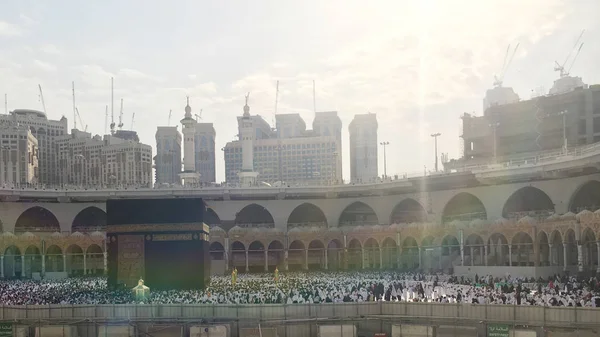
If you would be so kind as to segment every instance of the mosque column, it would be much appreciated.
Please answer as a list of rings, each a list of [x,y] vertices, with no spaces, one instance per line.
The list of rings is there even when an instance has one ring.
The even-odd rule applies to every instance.
[[[418,248],[418,257],[419,261],[418,259],[419,268],[422,268],[422,249],[420,248]]]
[[[509,267],[512,267],[512,245],[510,244],[508,244],[508,249],[509,253],[508,251],[509,259]]]
[[[553,255],[554,257],[553,248],[553,244],[549,243],[548,245],[549,249],[548,256],[548,264],[549,266],[553,266],[554,264],[554,260]]]
[[[470,266],[474,266],[474,248],[472,245],[470,248]]]
[[[229,262],[230,264],[229,257],[229,251],[230,247],[229,242],[229,238],[225,237],[227,238],[224,238],[225,247],[224,252],[225,266],[225,270],[228,271],[229,269]]]
[[[248,250],[245,250],[245,272],[248,273],[249,269],[249,255]]]
[[[484,245],[484,262],[485,266],[488,266],[488,245],[486,245],[488,244]]]
[[[438,253],[438,266],[441,271],[443,268],[443,260],[442,251],[442,247],[438,247],[437,249]]]
[[[465,265],[464,256],[464,245],[461,241],[460,246],[461,261],[461,265],[463,266]],[[449,254],[451,257],[451,250],[449,246]]]
[[[307,270],[308,270],[308,248],[305,249],[305,254],[304,269]]]
[[[21,255],[21,278],[24,278],[26,274],[25,263],[25,254]]]
[[[268,250],[264,250],[264,271],[267,272],[268,272]]]
[[[344,248],[343,257],[343,268],[344,270],[348,270],[348,250],[345,246]]]
[[[384,268],[383,263],[383,249],[381,248],[379,248],[379,257],[380,269],[383,269]]]
[[[284,249],[284,270],[287,271],[288,271],[289,266],[288,261],[288,253],[289,255],[288,249]]]
[[[366,268],[365,259],[365,252],[364,248],[361,248],[361,255],[362,265],[362,269],[365,269]]]
[[[578,270],[579,272],[583,272],[583,247],[581,244],[581,242],[577,242],[578,263]]]
[[[44,275],[46,270],[45,271],[46,267],[45,264],[46,256],[47,255],[43,254],[41,256],[41,271],[42,275]]]
[[[67,261],[66,257],[68,256],[65,254],[63,254],[63,272],[67,272],[66,259]]]
[[[0,277],[4,278],[4,255],[0,255]],[[600,244],[598,249],[599,255],[600,257]]]
[[[87,275],[87,255],[85,252],[83,255],[83,275]]]
[[[600,241],[598,241],[596,242],[597,246],[597,255],[598,261],[597,268],[596,272],[599,273],[600,273]]]
[[[327,270],[328,270],[328,251],[326,247],[324,250],[324,269]]]
[[[566,271],[567,269],[568,264],[567,257],[567,253],[568,245],[567,243],[563,243],[563,255],[564,265],[563,270]]]
[[[484,262],[484,253],[483,246],[480,246],[479,248],[480,260],[480,264],[482,265],[486,264]]]
[[[103,254],[104,270],[104,274],[106,275],[108,271],[107,257],[107,253],[106,250]]]

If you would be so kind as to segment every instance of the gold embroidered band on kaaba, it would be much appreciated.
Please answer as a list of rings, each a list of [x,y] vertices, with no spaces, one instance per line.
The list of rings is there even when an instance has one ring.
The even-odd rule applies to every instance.
[[[140,233],[157,232],[180,232],[201,231],[209,234],[209,226],[203,223],[173,223],[171,224],[138,224],[116,225],[109,225],[106,230],[107,234],[124,233],[135,233],[142,232]]]

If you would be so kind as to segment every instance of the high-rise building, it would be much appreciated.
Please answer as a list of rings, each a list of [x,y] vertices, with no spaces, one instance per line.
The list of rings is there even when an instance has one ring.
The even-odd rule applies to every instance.
[[[215,142],[216,132],[213,123],[200,123],[196,122],[195,127],[194,142],[195,152],[195,164],[196,170],[200,175],[200,183],[211,183],[216,182],[215,153]]]
[[[373,182],[378,176],[378,139],[377,134],[378,126],[376,114],[369,113],[356,115],[349,126],[350,146],[350,161],[351,181],[359,183]]]
[[[24,126],[18,126],[14,123],[5,122],[0,124],[0,185],[17,187],[37,183],[38,171],[38,143],[28,127]]]
[[[181,149],[182,137],[176,126],[159,126],[155,135],[156,141],[156,156],[154,157],[155,167],[155,180],[156,184],[181,184],[181,179],[178,177],[181,172]]]
[[[307,184],[322,185],[327,185],[342,181],[341,130],[341,121],[336,112],[317,112],[313,124],[313,130],[307,130],[305,123],[299,114],[276,114],[276,126],[274,130],[263,118],[257,115],[251,115],[244,110],[244,116],[238,118],[239,140],[228,142],[224,148],[225,158],[226,180],[230,183],[235,183],[239,181],[239,173],[244,171],[251,170],[258,173],[257,181],[272,183],[280,182],[291,185]],[[245,160],[253,166],[243,168],[243,156],[251,156],[252,160]],[[244,147],[245,138],[251,138],[252,142],[246,142]]]
[[[152,187],[152,148],[135,140],[119,138],[119,134],[137,139],[137,135],[130,132],[112,135],[105,135],[103,140],[99,135],[92,137],[90,133],[74,129],[71,134],[60,137],[56,140],[57,146],[57,160],[61,173],[59,182],[63,185],[91,187],[104,186]]]
[[[33,135],[37,140],[39,149],[38,161],[39,165],[39,171],[38,182],[42,184],[51,185],[57,185],[60,181],[60,171],[57,160],[57,151],[55,141],[57,138],[68,134],[68,127],[67,120],[64,116],[59,120],[49,120],[44,112],[27,109],[17,109],[6,115],[0,115],[0,122],[18,123],[18,125],[28,127]]]

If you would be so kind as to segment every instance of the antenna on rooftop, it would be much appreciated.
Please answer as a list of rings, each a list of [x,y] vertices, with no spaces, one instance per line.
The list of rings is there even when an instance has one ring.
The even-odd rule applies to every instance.
[[[115,132],[115,124],[116,126],[114,119],[114,92],[113,79],[111,76],[111,119],[110,130],[111,134],[114,134]]]
[[[72,81],[72,97],[73,109],[73,113],[74,129],[77,129],[77,115],[78,115],[76,107],[75,98],[75,92],[74,81]]]

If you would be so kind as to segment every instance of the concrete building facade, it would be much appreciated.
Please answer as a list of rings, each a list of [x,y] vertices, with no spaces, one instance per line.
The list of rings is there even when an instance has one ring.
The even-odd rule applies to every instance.
[[[378,138],[377,131],[378,127],[376,114],[369,113],[369,114],[356,115],[349,126],[350,152],[350,160],[351,182],[372,182],[376,180],[378,176]]]
[[[202,123],[196,122],[194,135],[195,139],[194,145],[195,147],[195,160],[196,170],[200,175],[200,182],[205,184],[208,183],[212,183],[216,182],[216,155],[215,151],[216,147],[215,143],[216,133],[213,123]]]
[[[238,126],[241,139],[227,143],[224,149],[225,155],[226,178],[227,182],[238,182],[238,173],[242,171],[244,153],[248,156],[252,153],[253,170],[259,173],[257,180],[272,184],[278,182],[289,185],[329,185],[342,182],[341,129],[341,121],[335,112],[317,112],[313,125],[313,130],[307,130],[304,120],[297,114],[276,114],[276,126],[274,130],[261,116],[238,117]],[[243,137],[252,137],[252,149],[243,150]]]
[[[154,157],[155,169],[155,183],[160,185],[164,184],[175,185],[180,185],[181,183],[180,175],[182,168],[182,157],[181,159],[182,150],[181,146],[182,142],[182,137],[176,126],[159,126],[155,135],[156,143],[156,156]]]
[[[55,142],[57,138],[68,134],[68,125],[67,120],[64,116],[59,120],[49,120],[44,112],[27,109],[17,109],[7,114],[0,115],[0,122],[17,123],[30,129],[32,134],[38,140],[39,153],[38,157],[39,167],[39,175],[38,179],[39,183],[50,186],[60,184],[60,170],[58,166]]]
[[[32,185],[37,183],[39,174],[38,159],[39,148],[37,139],[33,135],[28,127],[22,126],[18,126],[14,123],[0,123],[0,185],[8,187],[15,187]]]

